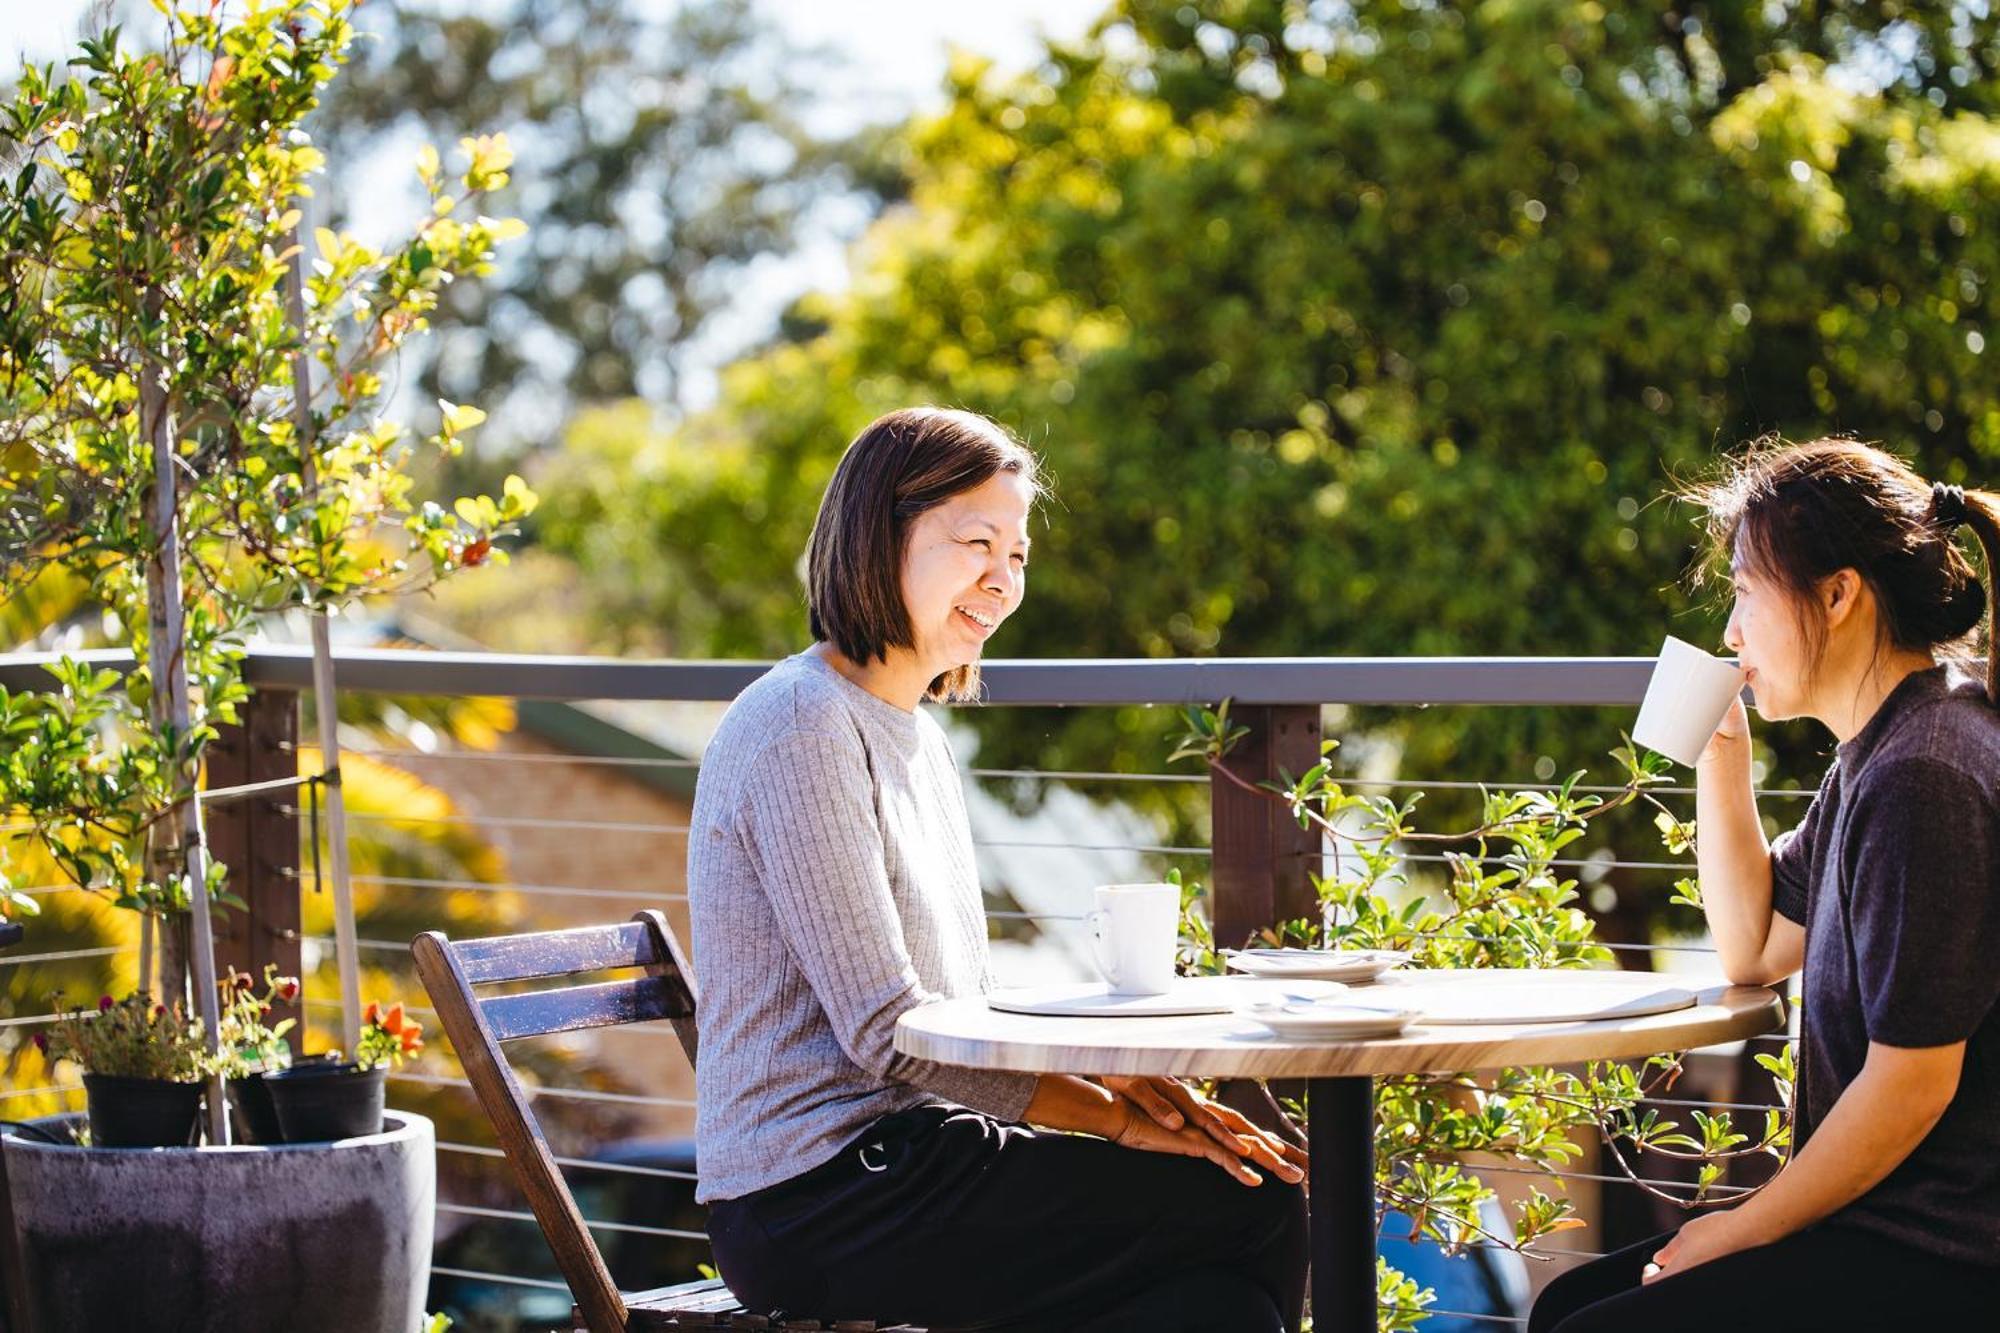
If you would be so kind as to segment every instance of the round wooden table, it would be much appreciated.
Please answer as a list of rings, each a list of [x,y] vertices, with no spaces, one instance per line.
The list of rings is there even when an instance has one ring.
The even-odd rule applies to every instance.
[[[1044,1017],[995,1010],[981,997],[966,997],[911,1010],[898,1023],[896,1048],[913,1057],[974,1068],[1043,1073],[1305,1079],[1309,1126],[1312,1305],[1318,1333],[1373,1333],[1376,1326],[1373,1076],[1633,1058],[1738,1040],[1775,1030],[1783,1021],[1782,1003],[1775,991],[1645,973],[1592,973],[1592,978],[1631,988],[1634,999],[1678,985],[1693,994],[1694,1005],[1637,1017],[1413,1026],[1397,1037],[1346,1041],[1303,1041],[1276,1038],[1241,1013],[1186,1017]],[[1518,986],[1523,978],[1502,970],[1448,974],[1400,973],[1344,997],[1363,1004],[1393,1003],[1401,985]]]

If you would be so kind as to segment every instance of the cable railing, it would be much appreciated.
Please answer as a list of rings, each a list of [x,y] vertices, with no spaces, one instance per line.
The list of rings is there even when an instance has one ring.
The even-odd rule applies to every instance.
[[[1307,706],[1309,701],[1468,705],[1637,703],[1648,663],[1612,658],[1567,662],[1323,663],[1161,664],[989,664],[985,674],[994,702],[1015,704],[1212,702],[1224,697],[1271,706]],[[593,848],[630,839],[687,838],[685,798],[651,788],[660,817],[617,818],[636,806],[571,815],[547,805],[480,807],[491,794],[491,777],[513,767],[544,774],[596,769],[605,781],[639,781],[647,771],[699,774],[699,756],[560,753],[344,746],[343,754],[402,769],[449,795],[469,791],[471,805],[447,811],[348,810],[357,841],[428,829],[494,836],[511,858],[531,846],[573,848],[580,866]],[[342,686],[399,693],[568,699],[726,699],[763,669],[746,664],[583,663],[558,676],[533,659],[436,661],[440,654],[343,654]],[[429,891],[512,896],[506,930],[576,924],[589,904],[684,905],[677,873],[662,873],[662,887],[617,887],[582,873],[498,881],[468,875],[397,873],[381,868],[352,876],[354,884],[395,895],[404,920]],[[1216,860],[1216,848],[1177,840],[1075,832],[1052,838],[987,829],[973,839],[982,851]],[[965,781],[1112,790],[1207,785],[1207,774],[967,766]],[[522,1091],[539,1102],[686,1117],[693,1098],[605,1088],[526,1082]],[[1680,1196],[1702,1192],[1693,1181],[1468,1161],[1468,1173],[1531,1177],[1594,1188],[1645,1187]],[[1423,780],[1391,776],[1341,779],[1348,788],[1387,791],[1554,791],[1561,785],[1550,781]],[[650,1180],[693,1187],[694,1171],[565,1154],[555,1162],[571,1175]],[[1555,867],[1601,875],[1693,874],[1692,861],[1598,855],[1558,858]],[[470,1083],[443,1065],[393,1071],[393,1100],[471,1094]],[[534,1226],[526,1210],[447,1197],[436,1207],[456,1225]],[[1666,939],[1581,942],[1624,956],[1713,956],[1711,944]],[[291,689],[303,682],[296,657],[258,652],[251,659],[249,679],[266,689]],[[552,1291],[567,1290],[562,1282],[453,1264],[433,1268],[441,1276]],[[81,963],[115,956],[120,945],[0,956],[0,965]],[[599,1216],[587,1222],[599,1231],[702,1242],[705,1233]],[[279,815],[304,823],[312,808],[283,791],[296,779],[246,784]],[[994,923],[1051,924],[1079,920],[1082,914],[1016,904],[990,908]],[[1647,1106],[1749,1112],[1782,1108],[1756,1101],[1647,1097]],[[505,1157],[498,1147],[449,1138],[436,1144],[440,1154],[469,1168]],[[383,966],[395,968],[408,942],[377,935],[356,942]],[[601,1034],[657,1036],[669,1062],[681,1059],[669,1026],[637,1025]],[[275,872],[297,892],[311,893],[316,876],[308,856]],[[1432,1307],[1421,1311],[1431,1318],[1520,1325],[1522,1318]],[[7,1098],[74,1094],[76,1084],[0,1091]],[[1398,858],[1416,868],[1446,864],[1446,855],[1407,850]],[[1760,787],[1757,795],[1784,802],[1813,795],[1810,789]],[[47,1023],[53,1013],[0,1018],[0,1029]],[[332,936],[300,932],[295,943],[329,951]],[[1442,937],[1476,943],[1515,943],[1503,936],[1458,933]],[[1755,1187],[1721,1182],[1705,1187],[1709,1196],[1730,1196]],[[339,999],[314,995],[306,1003],[316,1013],[338,1010]],[[1692,787],[1661,785],[1652,794],[1685,799]],[[1624,788],[1578,784],[1573,793],[1610,795]],[[1771,1033],[1744,1042],[1780,1046],[1789,1038]],[[1590,1251],[1548,1251],[1564,1261],[1591,1257]],[[75,885],[35,885],[33,893],[63,893]],[[433,1018],[431,1009],[406,1002],[408,1011]]]

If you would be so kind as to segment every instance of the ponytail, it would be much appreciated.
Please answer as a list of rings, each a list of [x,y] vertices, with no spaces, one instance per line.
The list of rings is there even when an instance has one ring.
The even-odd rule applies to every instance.
[[[1983,636],[1986,653],[1985,685],[1988,703],[2000,708],[2000,651],[1996,651],[1993,635],[1996,624],[2000,622],[2000,562],[2000,497],[1983,491],[1966,492],[1957,486],[1933,485],[1933,510],[1935,521],[1944,529],[1947,541],[1952,530],[1961,524],[1971,527],[1981,549],[1986,569],[1986,585],[1980,619],[1984,621],[1986,632]],[[1976,579],[1970,586],[1978,588]]]

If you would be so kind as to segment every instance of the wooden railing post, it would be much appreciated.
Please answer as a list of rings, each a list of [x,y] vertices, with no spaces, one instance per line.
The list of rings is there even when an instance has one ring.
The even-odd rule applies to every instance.
[[[225,907],[214,924],[219,975],[233,967],[260,979],[266,963],[275,963],[281,975],[301,976],[301,883],[296,873],[300,846],[300,818],[294,811],[306,805],[306,795],[299,788],[282,788],[238,798],[217,800],[206,811],[206,835],[213,858],[226,864],[230,891],[245,901],[248,911]],[[239,709],[240,724],[222,727],[208,750],[206,788],[216,790],[293,777],[297,772],[298,695],[291,690],[255,689]],[[302,1023],[288,1035],[295,1055],[300,1052]]]
[[[1301,829],[1280,801],[1215,774],[1211,776],[1212,848],[1211,907],[1217,947],[1238,949],[1256,932],[1284,920],[1317,915],[1317,903],[1309,875],[1318,866],[1321,848],[1317,830]],[[1322,732],[1318,705],[1283,705],[1232,709],[1231,721],[1250,730],[1224,761],[1229,772],[1251,785],[1303,773],[1319,761]]]

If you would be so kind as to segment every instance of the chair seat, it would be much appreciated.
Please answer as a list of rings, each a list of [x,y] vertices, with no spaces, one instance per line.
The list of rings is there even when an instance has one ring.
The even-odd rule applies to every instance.
[[[829,1323],[749,1312],[720,1279],[709,1279],[626,1295],[630,1333],[654,1333],[665,1330],[724,1329],[763,1330],[778,1333],[926,1333],[908,1324],[883,1324],[867,1320],[842,1320]],[[583,1328],[580,1312],[576,1316],[578,1328]]]

